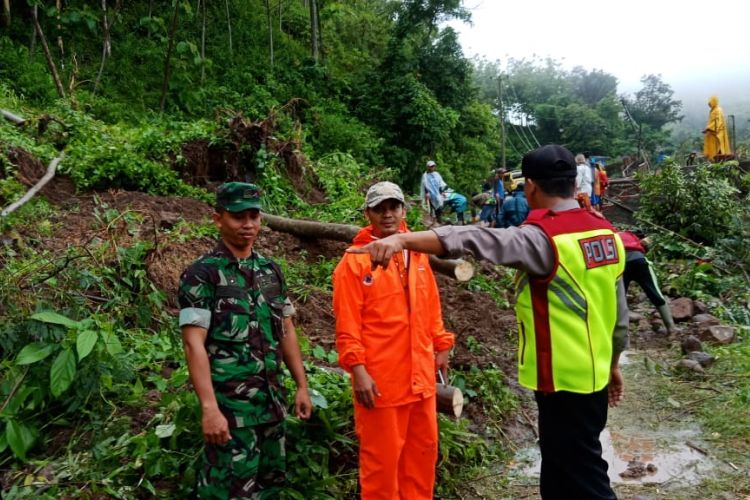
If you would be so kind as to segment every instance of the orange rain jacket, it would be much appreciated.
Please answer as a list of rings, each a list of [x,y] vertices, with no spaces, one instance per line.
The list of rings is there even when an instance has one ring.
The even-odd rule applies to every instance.
[[[375,398],[375,407],[394,407],[435,395],[436,377],[434,353],[453,347],[454,335],[444,330],[438,288],[426,254],[410,252],[408,271],[408,298],[401,281],[400,272],[393,259],[385,271],[380,267],[373,272],[369,254],[345,254],[333,273],[333,304],[336,321],[336,340],[340,366],[350,372],[353,365],[363,364],[379,389],[381,396]],[[360,247],[374,240],[371,225],[361,229],[353,241],[353,247]],[[402,222],[401,232],[406,232],[406,225]]]

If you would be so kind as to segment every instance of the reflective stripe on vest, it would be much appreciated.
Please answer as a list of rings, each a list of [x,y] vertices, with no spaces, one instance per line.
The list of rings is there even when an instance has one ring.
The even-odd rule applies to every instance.
[[[567,391],[579,393],[591,393],[603,389],[608,383],[612,353],[612,338],[617,318],[617,303],[616,282],[624,270],[625,251],[621,241],[609,223],[582,210],[572,210],[558,213],[547,211],[530,215],[527,223],[539,226],[550,239],[556,258],[556,263],[551,275],[545,278],[532,277],[520,272],[516,279],[517,298],[516,313],[519,324],[519,382],[527,388],[544,392]]]

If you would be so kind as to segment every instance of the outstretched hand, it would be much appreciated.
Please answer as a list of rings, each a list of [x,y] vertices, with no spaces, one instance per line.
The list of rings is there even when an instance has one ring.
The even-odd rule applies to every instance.
[[[347,253],[364,254],[370,254],[373,271],[380,265],[386,270],[391,258],[397,253],[405,249],[400,234],[395,234],[388,237],[374,241],[362,247],[351,247],[346,250]]]

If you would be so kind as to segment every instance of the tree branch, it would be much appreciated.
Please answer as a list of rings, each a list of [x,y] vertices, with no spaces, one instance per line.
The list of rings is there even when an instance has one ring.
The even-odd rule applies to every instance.
[[[55,175],[57,167],[63,157],[62,152],[60,156],[52,160],[52,161],[49,165],[46,173],[24,196],[4,209],[0,213],[0,217],[5,217],[23,205],[36,195]]]
[[[54,81],[57,90],[60,97],[64,99],[66,96],[65,91],[60,78],[46,39],[38,19],[38,7],[35,5],[33,9],[33,21],[36,32],[41,42],[45,55],[46,60]]]
[[[7,120],[15,124],[16,125],[21,126],[25,124],[26,120],[23,118],[8,111],[0,109],[0,115]]]

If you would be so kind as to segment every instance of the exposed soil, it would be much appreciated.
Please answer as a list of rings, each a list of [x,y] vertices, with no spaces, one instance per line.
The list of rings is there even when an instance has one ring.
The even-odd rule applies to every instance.
[[[299,132],[298,109],[304,104],[298,99],[292,99],[282,107],[272,110],[268,116],[262,119],[250,120],[237,113],[228,119],[226,128],[219,132],[225,139],[215,144],[205,139],[190,141],[182,145],[181,151],[185,161],[185,165],[175,166],[185,181],[198,185],[205,186],[230,180],[256,180],[260,172],[257,169],[259,153],[263,150],[274,155],[282,161],[288,177],[297,193],[308,203],[323,203],[327,201],[324,191],[315,172],[302,152]],[[280,114],[286,114],[294,120],[296,133],[289,140],[280,140],[276,135]]]
[[[154,196],[139,192],[117,191],[76,194],[69,180],[62,177],[53,179],[42,194],[61,209],[51,216],[53,234],[40,236],[33,227],[22,228],[21,236],[30,244],[57,251],[83,246],[92,241],[115,240],[118,246],[127,246],[137,239],[156,241],[156,247],[149,255],[146,263],[151,280],[167,294],[169,307],[176,313],[175,297],[180,274],[191,262],[214,247],[215,241],[207,237],[193,238],[184,242],[175,241],[174,235],[167,236],[159,229],[166,225],[172,226],[180,219],[193,223],[207,222],[212,209],[205,203],[189,198]],[[514,348],[515,318],[512,311],[500,309],[488,294],[466,290],[448,277],[437,275],[446,329],[456,334],[457,340],[452,362],[455,367],[467,368],[473,365],[480,367],[496,365],[512,378],[515,369]],[[348,245],[338,241],[303,239],[264,227],[256,243],[259,252],[293,262],[318,263],[320,259],[338,259]],[[334,346],[334,322],[331,293],[314,289],[302,302],[296,297],[298,313],[296,322],[313,344],[320,344],[328,349]],[[129,213],[141,221],[136,224],[126,222],[125,217],[111,221],[102,215],[108,209],[114,209],[121,214]],[[43,172],[45,168],[22,156],[30,176]]]

